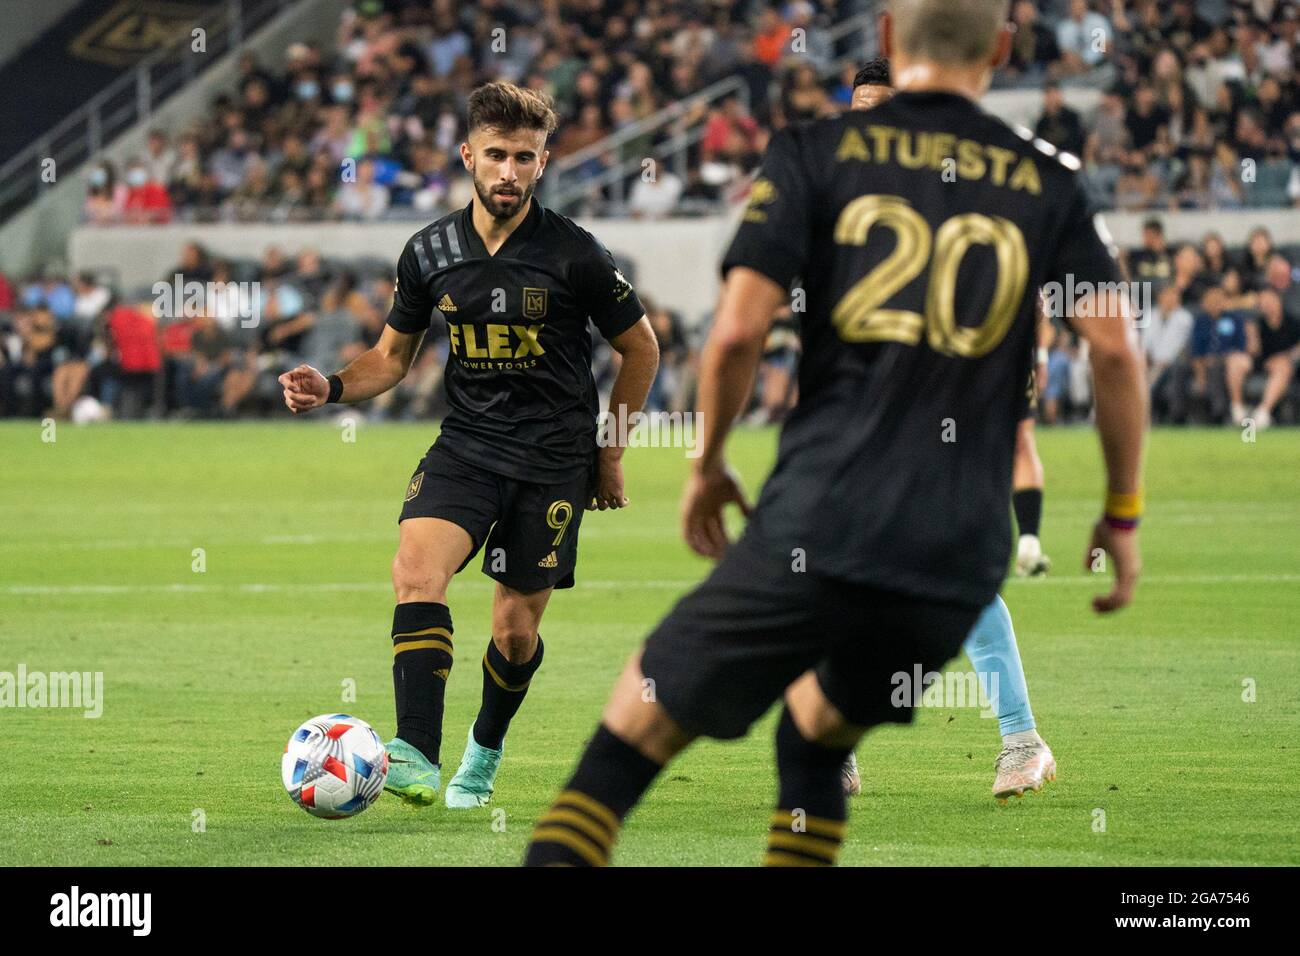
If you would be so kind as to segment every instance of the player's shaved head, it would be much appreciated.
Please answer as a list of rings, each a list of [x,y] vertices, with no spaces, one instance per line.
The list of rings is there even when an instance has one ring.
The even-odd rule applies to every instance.
[[[892,16],[894,40],[900,50],[912,58],[931,61],[945,65],[968,65],[987,60],[993,52],[999,31],[1008,21],[1011,0],[891,0],[889,10]]]

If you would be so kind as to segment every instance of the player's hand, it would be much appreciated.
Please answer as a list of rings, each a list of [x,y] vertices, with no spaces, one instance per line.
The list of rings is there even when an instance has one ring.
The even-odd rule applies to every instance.
[[[1110,527],[1103,518],[1094,526],[1087,552],[1084,557],[1085,570],[1093,571],[1098,550],[1108,555],[1114,567],[1115,581],[1110,594],[1094,596],[1092,603],[1093,609],[1100,614],[1110,613],[1124,607],[1131,602],[1136,583],[1141,571],[1141,560],[1138,541],[1138,529],[1120,530]]]
[[[697,554],[717,560],[722,557],[730,543],[726,533],[723,517],[723,509],[728,503],[735,502],[746,517],[750,514],[750,507],[736,475],[725,462],[713,467],[694,470],[688,480],[684,493],[681,511],[683,534],[687,543]]]
[[[623,508],[629,504],[629,500],[624,494],[624,483],[621,459],[612,455],[606,455],[603,449],[598,456],[597,471],[595,478],[595,488],[585,510],[602,510]]]
[[[282,386],[285,404],[295,415],[324,405],[329,396],[329,384],[325,376],[313,367],[304,364],[279,376],[278,381]]]

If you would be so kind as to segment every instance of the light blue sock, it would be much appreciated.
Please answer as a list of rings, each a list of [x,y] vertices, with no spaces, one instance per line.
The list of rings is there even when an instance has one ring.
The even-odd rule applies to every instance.
[[[997,714],[1001,735],[1035,729],[1035,723],[1030,706],[1026,682],[1009,611],[1001,597],[997,595],[982,613],[964,643],[964,649],[974,668],[991,708]],[[989,676],[996,675],[995,683]]]

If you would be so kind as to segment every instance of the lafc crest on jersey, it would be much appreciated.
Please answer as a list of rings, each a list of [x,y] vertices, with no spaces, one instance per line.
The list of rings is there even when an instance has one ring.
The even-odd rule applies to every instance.
[[[546,316],[548,304],[548,288],[523,287],[522,313],[525,318],[533,320],[540,320]]]

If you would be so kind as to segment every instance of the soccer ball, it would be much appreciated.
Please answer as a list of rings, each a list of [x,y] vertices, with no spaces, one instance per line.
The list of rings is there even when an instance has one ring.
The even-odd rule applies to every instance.
[[[345,714],[316,716],[302,724],[287,742],[282,758],[282,779],[291,799],[310,814],[328,819],[338,819],[356,815],[371,805],[382,793],[388,770],[388,757],[379,735],[364,721]]]

